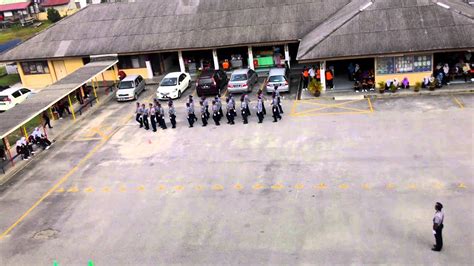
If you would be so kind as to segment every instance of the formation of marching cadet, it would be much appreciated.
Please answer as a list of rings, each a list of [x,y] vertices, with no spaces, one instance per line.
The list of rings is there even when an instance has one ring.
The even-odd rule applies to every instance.
[[[166,118],[166,112],[161,103],[156,98],[153,103],[149,103],[148,107],[144,104],[136,103],[136,120],[140,127],[149,130],[151,124],[151,129],[156,133],[158,125],[163,130],[167,129]],[[216,126],[220,126],[221,120],[224,116],[221,99],[218,94],[211,102],[211,110],[209,110],[209,100],[204,96],[199,100],[200,112],[200,116],[202,123],[202,127],[206,127],[211,116]],[[273,122],[277,122],[282,119],[283,110],[281,104],[280,94],[276,86],[271,98],[271,106]],[[236,101],[231,93],[226,99],[226,111],[225,116],[227,119],[227,124],[234,125],[235,119],[238,115]],[[266,98],[260,89],[257,95],[257,102],[255,108],[258,119],[258,123],[263,123],[266,113],[265,103]],[[240,113],[242,117],[243,124],[248,124],[248,117],[252,115],[250,110],[251,104],[248,94],[241,95]],[[186,117],[190,128],[194,127],[194,123],[198,121],[195,112],[193,95],[189,95],[186,105]],[[168,102],[168,115],[172,128],[176,128],[176,110],[173,102],[170,98]]]

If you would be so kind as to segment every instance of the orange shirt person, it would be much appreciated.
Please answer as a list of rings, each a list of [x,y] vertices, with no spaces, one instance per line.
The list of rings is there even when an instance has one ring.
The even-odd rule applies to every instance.
[[[225,60],[222,64],[224,70],[228,70],[230,66],[228,59],[225,59]]]

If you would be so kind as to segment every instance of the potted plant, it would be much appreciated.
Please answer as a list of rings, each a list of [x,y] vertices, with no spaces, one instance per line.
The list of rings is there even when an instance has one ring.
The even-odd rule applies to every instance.
[[[397,87],[392,83],[390,86],[390,90],[392,93],[396,93],[397,91]]]
[[[321,82],[316,81],[316,79],[313,79],[310,83],[308,87],[308,89],[312,95],[313,94],[315,97],[319,97],[321,93],[322,89],[322,85]]]
[[[422,83],[420,82],[416,82],[414,88],[414,92],[419,92],[422,86]]]
[[[435,79],[429,84],[429,89],[430,91],[434,91],[438,85],[438,81],[439,80]]]
[[[385,91],[385,82],[383,81],[379,81],[378,84],[379,88],[378,86],[379,93],[383,94]]]

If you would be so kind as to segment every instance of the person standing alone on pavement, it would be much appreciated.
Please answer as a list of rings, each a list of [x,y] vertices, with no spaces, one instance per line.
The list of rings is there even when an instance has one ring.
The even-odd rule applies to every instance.
[[[273,122],[277,122],[279,118],[281,121],[281,117],[278,106],[278,101],[276,97],[276,93],[274,92],[272,96],[272,102],[271,104],[273,116]]]
[[[444,214],[442,211],[443,206],[440,202],[436,202],[435,209],[436,211],[433,220],[433,233],[435,237],[436,243],[433,247],[432,250],[437,252],[441,251],[443,246],[442,231],[444,227],[443,223],[444,219]]]
[[[277,104],[279,109],[279,113],[282,114],[284,113],[282,108],[281,103],[280,92],[278,90],[278,86],[275,86],[274,89],[275,95],[277,100]]]

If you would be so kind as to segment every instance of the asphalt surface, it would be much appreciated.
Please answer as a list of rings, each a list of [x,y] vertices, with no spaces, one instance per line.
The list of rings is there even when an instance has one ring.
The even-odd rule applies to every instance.
[[[0,189],[0,265],[51,265],[55,260],[61,265],[85,265],[90,259],[97,265],[215,264],[374,264],[471,264],[473,260],[473,145],[473,94],[334,102],[322,99],[294,102],[292,96],[282,100],[285,113],[281,122],[273,123],[268,115],[263,124],[257,124],[255,113],[248,125],[243,125],[239,117],[235,126],[228,125],[201,127],[199,121],[193,129],[187,127],[184,114],[185,96],[176,102],[178,110],[178,129],[153,132],[139,129],[133,118],[134,102],[123,103],[109,102],[85,121],[78,123],[46,153],[29,164]],[[445,205],[444,249],[440,254],[430,250],[434,240],[430,226],[436,200]],[[140,96],[140,102],[149,102],[154,90],[150,89]]]

